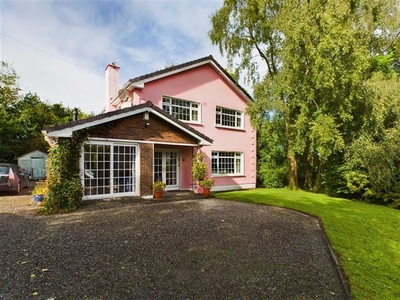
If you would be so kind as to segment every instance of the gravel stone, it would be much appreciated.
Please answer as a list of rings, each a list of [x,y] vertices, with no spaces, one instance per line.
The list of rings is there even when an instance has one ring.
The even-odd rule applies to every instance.
[[[347,286],[333,257],[325,235],[317,219],[299,212],[273,207],[210,199],[172,201],[142,200],[126,200],[94,201],[87,204],[79,211],[63,215],[43,216],[35,215],[32,209],[21,211],[0,209],[0,299],[228,299],[348,299]]]

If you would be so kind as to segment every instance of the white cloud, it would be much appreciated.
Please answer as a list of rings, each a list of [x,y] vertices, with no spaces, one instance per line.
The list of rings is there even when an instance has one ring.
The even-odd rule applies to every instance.
[[[221,57],[217,47],[212,46],[207,34],[211,27],[210,15],[222,5],[223,0],[193,1],[170,1],[164,0],[148,1],[24,1],[1,1],[1,60],[11,63],[20,77],[20,84],[26,91],[30,90],[51,103],[62,102],[65,106],[78,107],[85,112],[98,112],[104,107],[105,91],[104,69],[109,62],[116,60],[121,67],[121,85],[128,79],[161,69],[170,64],[179,64],[212,54],[225,67],[225,58]]]

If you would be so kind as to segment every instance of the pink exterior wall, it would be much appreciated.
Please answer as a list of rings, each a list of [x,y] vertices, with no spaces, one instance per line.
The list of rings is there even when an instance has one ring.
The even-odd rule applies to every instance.
[[[215,123],[216,107],[219,106],[235,110],[246,111],[247,103],[210,65],[205,65],[200,67],[176,74],[171,76],[146,83],[143,89],[134,91],[135,104],[139,104],[149,100],[153,102],[156,106],[162,107],[162,95],[169,96],[200,103],[201,105],[201,124],[186,123],[214,140],[213,145],[203,147],[202,151],[206,154],[209,165],[209,169],[211,172],[211,153],[213,150],[218,151],[232,151],[244,153],[244,165],[245,171],[243,176],[223,176],[219,175],[215,176],[215,185],[213,190],[220,190],[231,189],[238,185],[243,188],[248,188],[255,187],[256,179],[256,134],[250,124],[250,120],[247,114],[244,115],[244,130],[217,127]],[[186,163],[181,164],[181,188],[185,188],[192,184],[186,179],[191,178],[191,171],[186,159]]]

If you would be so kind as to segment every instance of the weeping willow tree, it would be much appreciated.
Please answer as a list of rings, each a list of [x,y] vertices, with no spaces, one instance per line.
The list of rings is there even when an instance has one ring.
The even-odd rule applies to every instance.
[[[346,149],[360,136],[371,116],[371,109],[375,105],[368,82],[373,81],[377,63],[380,57],[390,54],[395,62],[398,58],[399,8],[399,1],[374,0],[346,1],[336,0],[316,1],[226,0],[221,8],[211,16],[212,28],[209,33],[211,40],[229,60],[229,69],[235,69],[245,75],[247,80],[254,84],[254,101],[248,110],[253,124],[259,131],[259,173],[263,182],[270,182],[272,177],[291,187],[319,191],[332,187],[332,182],[345,184],[339,166],[343,166]],[[282,172],[286,174],[283,179]]]

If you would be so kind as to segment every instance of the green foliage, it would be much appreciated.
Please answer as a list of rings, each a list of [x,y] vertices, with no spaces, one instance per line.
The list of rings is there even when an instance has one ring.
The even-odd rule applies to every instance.
[[[395,207],[400,207],[400,187],[398,183],[400,178],[400,152],[398,146],[400,139],[400,83],[395,73],[390,76],[381,72],[374,74],[369,81],[367,81],[365,87],[370,91],[367,100],[369,115],[365,120],[359,133],[359,137],[354,139],[347,149],[345,165],[343,169],[343,177],[346,183],[346,192],[364,201],[384,203],[391,205]]]
[[[157,180],[159,181],[155,181],[153,185],[153,191],[164,191],[166,187],[166,185],[163,181]]]
[[[37,182],[36,182],[34,190],[30,193],[33,195],[44,195],[48,193],[47,182],[43,182],[39,181]]]
[[[394,73],[393,64],[394,64],[395,56],[393,53],[390,53],[385,55],[385,54],[374,57],[372,63],[372,67],[374,72],[382,72],[383,74],[390,75]]]
[[[64,107],[60,104],[51,104],[41,101],[38,95],[33,93],[21,94],[18,85],[18,77],[13,68],[6,63],[2,61],[0,73],[0,160],[9,161],[15,161],[17,157],[35,150],[40,150],[46,153],[49,146],[45,141],[41,131],[47,127],[52,126],[72,121],[73,109]],[[81,118],[87,116],[83,113],[79,113]]]
[[[388,299],[400,299],[400,291],[398,287],[400,283],[400,236],[397,231],[400,226],[400,211],[386,207],[330,197],[324,195],[286,189],[254,189],[255,190],[215,193],[216,198],[237,200],[250,203],[267,204],[292,209],[316,216],[322,221],[325,232],[344,272],[349,281],[352,299],[369,299],[373,300]]]
[[[378,143],[374,143],[371,139],[365,138],[361,138],[354,142],[350,150],[347,155],[347,172],[343,172],[347,183],[348,191],[355,195],[359,195],[363,200],[375,202],[386,203],[394,207],[400,207],[400,150],[399,146],[400,142],[400,133],[397,129],[388,132],[384,140]]]
[[[212,187],[214,184],[214,179],[212,178],[207,177],[205,178],[199,182],[199,186],[203,188],[212,188]]]
[[[86,132],[84,131],[74,133],[72,138],[60,138],[56,146],[50,149],[47,164],[47,172],[48,190],[42,212],[46,214],[50,214],[68,212],[76,210],[81,206],[82,202],[83,189],[80,175],[79,159],[83,143],[86,138]]]
[[[284,184],[294,188],[300,187],[319,192],[339,193],[349,192],[344,175],[357,171],[343,168],[344,158],[354,141],[363,135],[381,139],[387,129],[394,128],[399,116],[397,72],[400,59],[398,32],[400,27],[400,7],[395,0],[338,1],[278,1],[226,0],[221,8],[211,16],[212,28],[209,34],[211,41],[220,47],[221,53],[227,55],[231,69],[236,62],[236,72],[246,72],[249,80],[255,83],[254,94],[255,101],[248,109],[253,126],[258,129],[258,182],[267,186],[280,186]],[[258,66],[264,62],[267,71],[263,78],[259,76]],[[281,177],[283,171],[287,171],[285,180]]]
[[[14,69],[10,65],[5,62],[1,61],[0,78],[0,109],[7,109],[11,105],[18,99],[20,90],[17,84],[18,77]]]
[[[199,152],[194,156],[192,166],[192,173],[193,179],[199,182],[205,178],[206,178],[208,171],[208,167],[205,161],[204,160],[204,154],[203,152]]]
[[[283,167],[276,167],[274,168],[266,164],[261,164],[259,169],[258,170],[259,185],[269,188],[281,188],[287,186],[287,168]]]

